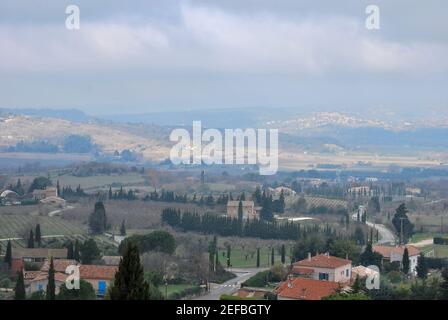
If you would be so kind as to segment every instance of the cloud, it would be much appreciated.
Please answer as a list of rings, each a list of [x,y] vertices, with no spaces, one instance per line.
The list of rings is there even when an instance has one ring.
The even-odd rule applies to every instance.
[[[146,22],[102,20],[83,22],[81,15],[81,31],[70,31],[65,29],[64,24],[18,25],[0,24],[0,40],[2,47],[0,54],[0,70],[10,72],[94,72],[98,70],[117,71],[152,71],[237,74],[241,73],[258,74],[295,74],[316,75],[354,73],[392,73],[396,72],[408,74],[446,71],[447,67],[444,57],[448,52],[447,45],[419,42],[401,42],[382,39],[379,32],[369,32],[363,28],[362,21],[342,16],[333,17],[329,16],[313,17],[296,20],[260,12],[256,14],[239,14],[208,6],[182,5],[180,9],[178,21],[154,21]]]

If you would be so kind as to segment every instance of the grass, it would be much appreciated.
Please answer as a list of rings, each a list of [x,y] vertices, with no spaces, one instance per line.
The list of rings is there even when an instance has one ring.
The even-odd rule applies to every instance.
[[[418,242],[423,240],[432,239],[435,237],[440,237],[447,236],[447,234],[435,233],[416,233],[411,237],[410,242],[414,242],[412,243]]]
[[[186,289],[195,287],[195,285],[191,284],[168,284],[168,286],[162,285],[158,287],[159,290],[165,298],[165,295],[169,296],[174,293],[179,293]]]
[[[448,258],[448,245],[432,245],[424,247],[423,246],[422,251],[425,253],[429,251],[434,250],[435,256],[437,258]]]
[[[58,217],[38,216],[12,215],[0,215],[0,239],[11,238],[21,238],[39,223],[41,227],[42,236],[55,235],[62,235],[69,238],[71,237],[83,239],[86,233],[86,231],[80,226],[72,222],[62,219]],[[14,242],[14,244],[20,246],[24,245],[22,240],[18,240]],[[7,242],[5,241],[0,241],[0,246],[5,247]]]
[[[116,175],[99,175],[83,177],[79,177],[68,174],[52,177],[53,181],[59,180],[60,186],[70,186],[75,187],[79,185],[86,191],[94,189],[103,188],[109,188],[109,186],[113,184],[130,185],[142,184],[144,181],[143,177],[137,173],[126,173],[128,174]]]
[[[256,260],[257,256],[256,254],[256,250],[253,251],[253,255],[249,254],[246,260],[245,252],[240,248],[232,248],[231,253],[231,259],[230,259],[232,267],[237,268],[247,268],[256,267]],[[268,248],[260,248],[260,267],[271,267],[271,250]],[[224,249],[219,249],[219,261],[223,266],[227,266],[227,260],[226,255],[227,251]],[[275,262],[281,262],[281,256],[277,250],[275,250],[274,258]],[[289,249],[287,246],[286,251],[286,262],[288,263],[290,260],[288,253],[289,253]]]

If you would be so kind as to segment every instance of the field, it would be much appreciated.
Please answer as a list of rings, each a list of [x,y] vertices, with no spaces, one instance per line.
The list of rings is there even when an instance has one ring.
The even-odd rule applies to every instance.
[[[426,253],[432,250],[434,250],[435,256],[437,258],[448,258],[448,245],[432,245],[430,246],[429,246],[422,248],[422,251]]]
[[[171,294],[175,293],[179,293],[186,289],[195,287],[194,285],[190,284],[169,284],[168,286],[162,285],[158,287],[159,290],[165,298],[165,296],[169,297]]]
[[[86,236],[86,231],[78,224],[64,220],[58,217],[37,216],[15,215],[0,215],[0,246],[5,247],[7,242],[4,240],[10,238],[16,238],[13,245],[22,246],[25,244],[23,239],[20,239],[26,237],[30,229],[34,229],[36,224],[39,223],[41,227],[42,236],[47,239],[52,238],[67,238],[83,240]]]
[[[70,186],[75,187],[79,185],[86,191],[92,191],[97,189],[106,188],[108,189],[110,185],[138,185],[144,183],[144,179],[140,174],[134,173],[127,173],[129,174],[115,175],[99,175],[84,177],[79,177],[68,174],[63,175],[59,176],[53,176],[51,177],[53,181],[59,180],[60,186]]]

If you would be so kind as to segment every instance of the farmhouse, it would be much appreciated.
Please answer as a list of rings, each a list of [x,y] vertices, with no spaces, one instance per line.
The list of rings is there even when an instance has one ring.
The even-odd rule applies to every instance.
[[[114,281],[115,275],[118,270],[117,266],[90,265],[89,265],[80,265],[79,272],[80,270],[80,278],[90,283],[93,287],[99,297],[103,297],[107,291],[108,286]]]
[[[291,278],[284,282],[280,283],[276,290],[278,300],[320,300],[325,297],[329,296],[335,293],[340,288],[340,284],[336,282],[311,279],[303,278]]]
[[[351,271],[352,265],[351,260],[331,256],[327,253],[318,255],[313,257],[309,254],[308,258],[297,262],[293,264],[293,274],[310,279],[343,283],[349,283],[351,278]]]
[[[16,192],[9,190],[4,190],[0,195],[0,203],[3,205],[17,205],[21,204],[20,197]]]
[[[67,249],[58,249],[36,248],[16,248],[12,247],[12,264],[11,266],[12,272],[16,273],[24,269],[25,263],[32,263],[42,267],[46,259],[53,257],[55,261],[59,259],[67,259]]]
[[[258,214],[253,201],[242,201],[243,217],[244,220],[258,218]],[[227,216],[229,217],[238,218],[238,210],[240,201],[228,201],[227,206]]]
[[[42,200],[51,197],[58,197],[58,195],[57,188],[53,187],[47,187],[47,188],[42,190],[38,189],[37,189],[32,192],[32,196],[37,200]]]
[[[418,256],[420,255],[420,250],[417,248],[411,245],[392,246],[374,245],[372,249],[376,252],[383,256],[382,263],[387,262],[391,263],[394,262],[399,262],[401,266],[405,247],[408,249],[409,259],[410,262],[409,269],[410,273],[415,273],[417,265]]]

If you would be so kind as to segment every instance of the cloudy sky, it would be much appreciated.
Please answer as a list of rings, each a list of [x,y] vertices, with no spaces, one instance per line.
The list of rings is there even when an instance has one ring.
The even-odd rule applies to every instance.
[[[378,108],[395,111],[421,112],[425,110],[448,111],[448,20],[446,16],[448,4],[445,0],[369,0],[314,1],[286,0],[161,0],[155,1],[93,0],[0,0],[0,107],[17,108],[39,107],[58,108],[78,108],[91,114],[137,113],[170,110],[265,107],[272,108],[295,108],[299,110],[371,110]],[[65,28],[66,8],[70,3],[80,6],[81,30],[69,30]],[[380,30],[365,29],[366,7],[370,3],[380,7]]]

